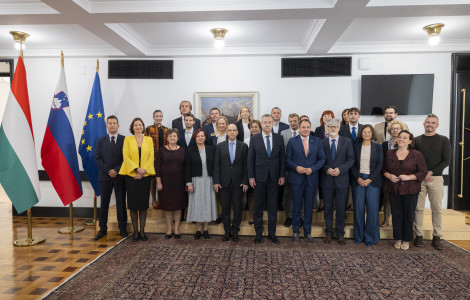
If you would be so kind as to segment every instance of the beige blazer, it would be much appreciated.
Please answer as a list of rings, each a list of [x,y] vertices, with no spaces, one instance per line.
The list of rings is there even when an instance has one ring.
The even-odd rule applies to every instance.
[[[385,121],[380,123],[379,123],[374,126],[374,129],[376,137],[376,142],[380,144],[382,144],[385,140],[384,129]],[[404,122],[404,130],[409,130],[407,125]]]

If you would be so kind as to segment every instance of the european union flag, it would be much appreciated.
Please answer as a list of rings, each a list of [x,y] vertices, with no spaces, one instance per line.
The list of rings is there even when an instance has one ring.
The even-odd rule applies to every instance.
[[[97,71],[96,73],[88,107],[83,127],[79,148],[78,150],[82,160],[82,165],[85,172],[97,196],[101,195],[98,182],[98,166],[96,165],[94,157],[95,153],[95,146],[98,138],[105,136],[107,132],[102,96],[101,92],[99,75]]]

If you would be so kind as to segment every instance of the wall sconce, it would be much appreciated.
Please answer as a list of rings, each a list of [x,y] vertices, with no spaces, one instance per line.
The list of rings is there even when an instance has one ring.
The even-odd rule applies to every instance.
[[[11,31],[9,32],[13,37],[13,38],[15,41],[15,46],[16,50],[21,51],[25,50],[25,45],[24,45],[26,38],[28,38],[30,35],[26,33],[18,31]]]
[[[424,27],[423,26],[423,30],[427,32],[428,36],[429,36],[428,43],[433,46],[439,44],[440,40],[440,35],[439,37],[442,28],[445,26],[443,23],[437,23],[435,24],[428,25]]]
[[[220,49],[224,47],[225,46],[224,39],[225,35],[228,31],[227,29],[221,28],[214,28],[209,31],[213,34],[215,40],[214,43],[215,48]]]

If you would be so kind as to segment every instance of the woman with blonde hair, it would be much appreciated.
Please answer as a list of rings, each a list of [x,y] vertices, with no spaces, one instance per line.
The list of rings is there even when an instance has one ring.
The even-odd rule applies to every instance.
[[[226,132],[228,124],[228,120],[225,116],[221,116],[217,119],[214,134],[213,132],[209,138],[208,136],[206,143],[215,147],[220,143],[227,140],[228,138]]]
[[[251,112],[248,106],[242,106],[239,112],[237,121],[235,124],[237,127],[238,132],[237,139],[238,140],[244,142],[245,138],[250,137],[251,133],[248,125],[253,118],[252,117]]]

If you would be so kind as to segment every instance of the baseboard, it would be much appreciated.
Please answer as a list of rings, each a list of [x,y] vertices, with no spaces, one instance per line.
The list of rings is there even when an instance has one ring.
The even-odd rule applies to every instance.
[[[65,207],[31,207],[32,217],[69,217],[69,206]],[[73,217],[86,218],[93,218],[93,207],[73,207]],[[21,213],[23,214],[18,214],[13,207],[13,216],[26,216],[26,212]],[[99,207],[98,209],[98,216],[99,214]]]

